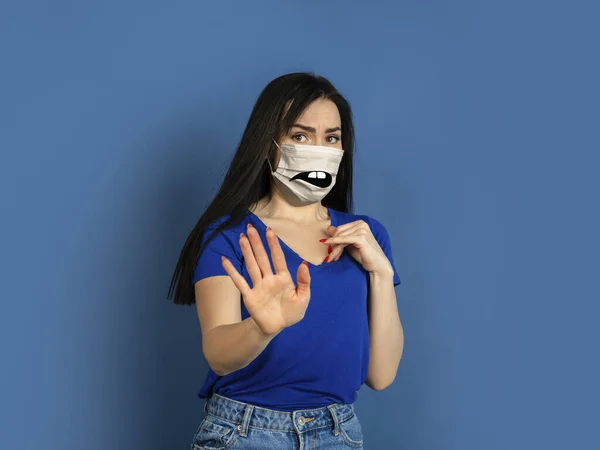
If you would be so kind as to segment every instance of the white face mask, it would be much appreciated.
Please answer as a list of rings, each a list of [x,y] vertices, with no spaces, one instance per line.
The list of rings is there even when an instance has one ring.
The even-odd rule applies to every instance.
[[[268,160],[272,175],[279,188],[285,187],[303,203],[311,203],[320,201],[329,193],[335,184],[339,166],[344,152],[343,150],[324,146],[293,144],[284,144],[280,146],[275,142],[280,149],[280,157],[278,167],[274,173],[269,160]]]

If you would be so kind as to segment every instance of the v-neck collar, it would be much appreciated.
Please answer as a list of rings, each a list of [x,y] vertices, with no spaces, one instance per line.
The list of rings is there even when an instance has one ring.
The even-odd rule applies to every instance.
[[[267,225],[258,216],[248,209],[247,210],[248,214],[254,221],[254,222],[260,226],[263,232],[266,232]],[[330,220],[330,224],[333,226],[337,226],[337,218],[335,214],[335,210],[331,209],[330,207],[326,207],[328,211]],[[298,253],[285,243],[282,239],[278,237],[281,246],[286,248],[292,253],[300,259],[305,260]],[[316,265],[307,260],[306,261],[311,268],[318,268],[328,263],[322,262]]]

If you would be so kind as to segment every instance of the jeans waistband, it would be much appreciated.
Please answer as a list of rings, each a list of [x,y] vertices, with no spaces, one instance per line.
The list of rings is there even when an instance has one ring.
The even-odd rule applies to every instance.
[[[211,397],[206,401],[205,408],[206,413],[238,424],[237,428],[241,435],[245,435],[249,427],[265,429],[277,431],[304,432],[315,429],[324,428],[331,428],[335,434],[339,434],[339,423],[349,419],[355,413],[353,404],[339,404],[335,403],[321,408],[306,410],[298,410],[290,412],[280,411],[264,408],[235,400],[213,393]]]

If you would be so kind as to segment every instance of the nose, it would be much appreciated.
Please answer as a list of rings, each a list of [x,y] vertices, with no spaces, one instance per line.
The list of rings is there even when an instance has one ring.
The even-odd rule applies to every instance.
[[[320,146],[326,146],[327,144],[326,137],[324,136],[317,136],[315,140],[315,145]]]

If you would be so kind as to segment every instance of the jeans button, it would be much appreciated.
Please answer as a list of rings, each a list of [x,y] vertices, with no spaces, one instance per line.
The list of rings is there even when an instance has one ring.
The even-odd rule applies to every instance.
[[[305,418],[302,416],[300,416],[298,420],[298,422],[300,425],[304,425],[305,423]]]

